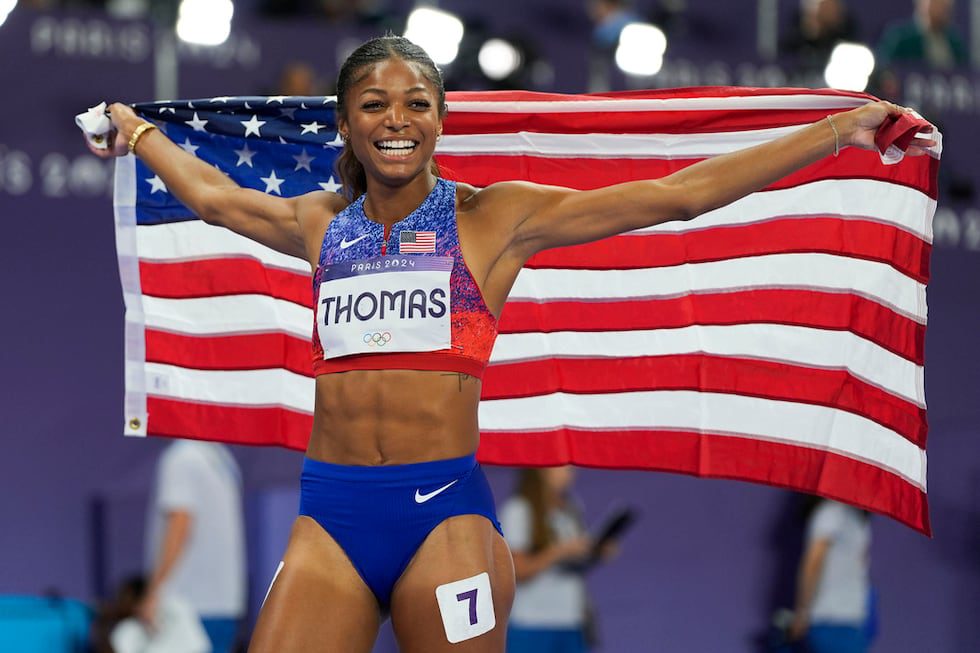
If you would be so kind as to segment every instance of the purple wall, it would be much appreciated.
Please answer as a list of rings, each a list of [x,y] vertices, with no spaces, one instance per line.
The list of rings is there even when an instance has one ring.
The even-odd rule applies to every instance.
[[[85,153],[70,116],[103,97],[151,98],[152,75],[150,31],[145,25],[112,23],[92,17],[55,18],[18,10],[0,30],[0,84],[7,100],[0,112],[0,217],[3,221],[1,295],[3,302],[0,411],[5,441],[0,458],[0,592],[39,592],[53,586],[70,595],[92,599],[96,586],[88,524],[91,499],[99,495],[107,501],[105,578],[112,582],[141,565],[143,514],[155,457],[164,443],[122,438],[122,306],[114,248],[109,190],[110,168]],[[794,563],[792,550],[798,527],[786,518],[788,495],[766,487],[659,474],[583,470],[578,487],[593,521],[616,502],[638,504],[645,517],[623,545],[622,557],[590,578],[608,651],[749,651]],[[963,198],[942,202],[933,261],[927,385],[930,408],[931,501],[936,538],[929,540],[884,519],[876,519],[872,572],[882,594],[882,638],[876,650],[894,652],[978,650],[980,636],[974,608],[980,604],[980,460],[976,438],[980,415],[975,398],[980,382],[978,331],[980,313],[980,210]],[[256,25],[245,28],[223,54],[186,55],[181,68],[183,97],[269,90],[281,65],[298,54],[315,60],[328,77],[347,39],[336,28]],[[253,591],[261,597],[293,514],[298,456],[292,452],[238,448],[247,481]],[[980,85],[963,74],[974,99],[946,112],[947,168],[958,166],[973,181],[972,156],[978,145],[974,128]],[[585,87],[580,40],[585,24],[571,19],[565,26],[541,29],[541,49],[565,61],[553,90],[576,91]],[[498,498],[509,493],[510,471],[491,470]],[[705,76],[703,62],[724,56],[720,47],[706,49],[694,74]],[[939,97],[953,78],[929,80],[928,92]],[[278,43],[299,43],[296,34],[318,37],[285,53]],[[725,64],[738,84],[738,61],[730,56]],[[753,40],[742,38],[730,48],[744,53]],[[390,640],[383,640],[378,651],[392,651]]]

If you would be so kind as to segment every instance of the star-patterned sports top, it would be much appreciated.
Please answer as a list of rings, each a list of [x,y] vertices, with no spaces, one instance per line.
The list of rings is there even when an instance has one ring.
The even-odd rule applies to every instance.
[[[497,334],[497,323],[461,254],[456,221],[456,185],[440,178],[418,209],[392,226],[386,241],[384,225],[366,218],[363,195],[338,214],[327,227],[313,281],[314,306],[313,367],[315,375],[355,370],[403,369],[449,371],[482,377]]]

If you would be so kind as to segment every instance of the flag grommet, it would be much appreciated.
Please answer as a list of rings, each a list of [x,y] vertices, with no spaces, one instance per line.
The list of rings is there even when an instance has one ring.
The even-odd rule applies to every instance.
[[[129,428],[134,431],[138,431],[142,425],[140,418],[131,418],[128,423]]]

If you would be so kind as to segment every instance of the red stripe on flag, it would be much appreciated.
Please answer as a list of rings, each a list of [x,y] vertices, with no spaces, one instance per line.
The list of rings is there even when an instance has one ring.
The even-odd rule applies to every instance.
[[[850,331],[920,365],[924,362],[925,326],[869,299],[857,295],[793,289],[761,289],[716,293],[692,294],[679,297],[590,302],[577,300],[538,302],[513,300],[506,303],[499,322],[500,333],[556,332],[561,331],[607,331],[686,327],[694,325],[729,325],[751,323],[767,323]]]
[[[200,370],[231,370],[235,371],[282,368],[304,376],[313,377],[311,341],[281,333],[268,333],[213,336],[204,336],[173,333],[148,328],[145,332],[146,361]]]
[[[143,294],[156,297],[179,299],[246,294],[261,294],[289,301],[312,308],[312,283],[310,275],[267,266],[257,259],[241,257],[224,257],[174,262],[139,261],[141,287]]]
[[[922,283],[928,281],[930,245],[916,235],[893,226],[867,220],[840,216],[789,216],[758,223],[713,228],[680,233],[653,233],[618,236],[591,243],[544,251],[531,258],[524,267],[533,268],[590,269],[629,269],[659,267],[780,253],[828,253],[890,264],[901,272]]]
[[[436,157],[447,178],[459,180],[482,188],[496,182],[519,179],[530,180],[536,183],[581,189],[593,189],[640,179],[657,179],[686,168],[703,159],[602,158],[546,157],[526,155],[451,155],[441,154]],[[930,157],[927,165],[899,164],[888,169],[881,165],[877,153],[847,148],[838,158],[828,157],[784,178],[768,187],[767,190],[792,188],[818,180],[866,179],[898,184],[916,189],[934,199],[938,196],[938,159]]]
[[[669,431],[591,431],[563,429],[558,431],[518,433],[484,432],[481,438],[478,459],[485,464],[530,465],[541,466],[574,463],[588,467],[669,471],[701,477],[745,480],[817,494],[888,515],[927,535],[931,535],[925,493],[904,479],[879,467],[838,454],[816,449],[738,436]]]
[[[661,356],[640,356],[632,358],[556,358],[516,363],[493,364],[488,367],[483,378],[482,399],[487,400],[533,396],[561,392],[576,394],[591,394],[670,390],[680,390],[725,393],[825,406],[860,415],[898,433],[920,447],[925,447],[927,431],[925,410],[841,370],[820,369],[779,362],[702,354],[678,354]]]
[[[148,396],[147,403],[149,435],[220,441],[238,444],[282,446],[305,451],[312,428],[312,415],[280,407],[227,406]]]

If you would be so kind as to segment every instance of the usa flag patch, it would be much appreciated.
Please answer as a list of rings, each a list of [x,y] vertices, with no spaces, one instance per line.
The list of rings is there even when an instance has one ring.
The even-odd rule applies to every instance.
[[[435,253],[435,244],[436,232],[432,231],[406,231],[404,230],[400,232],[399,241],[399,253],[403,254],[420,253]]]

